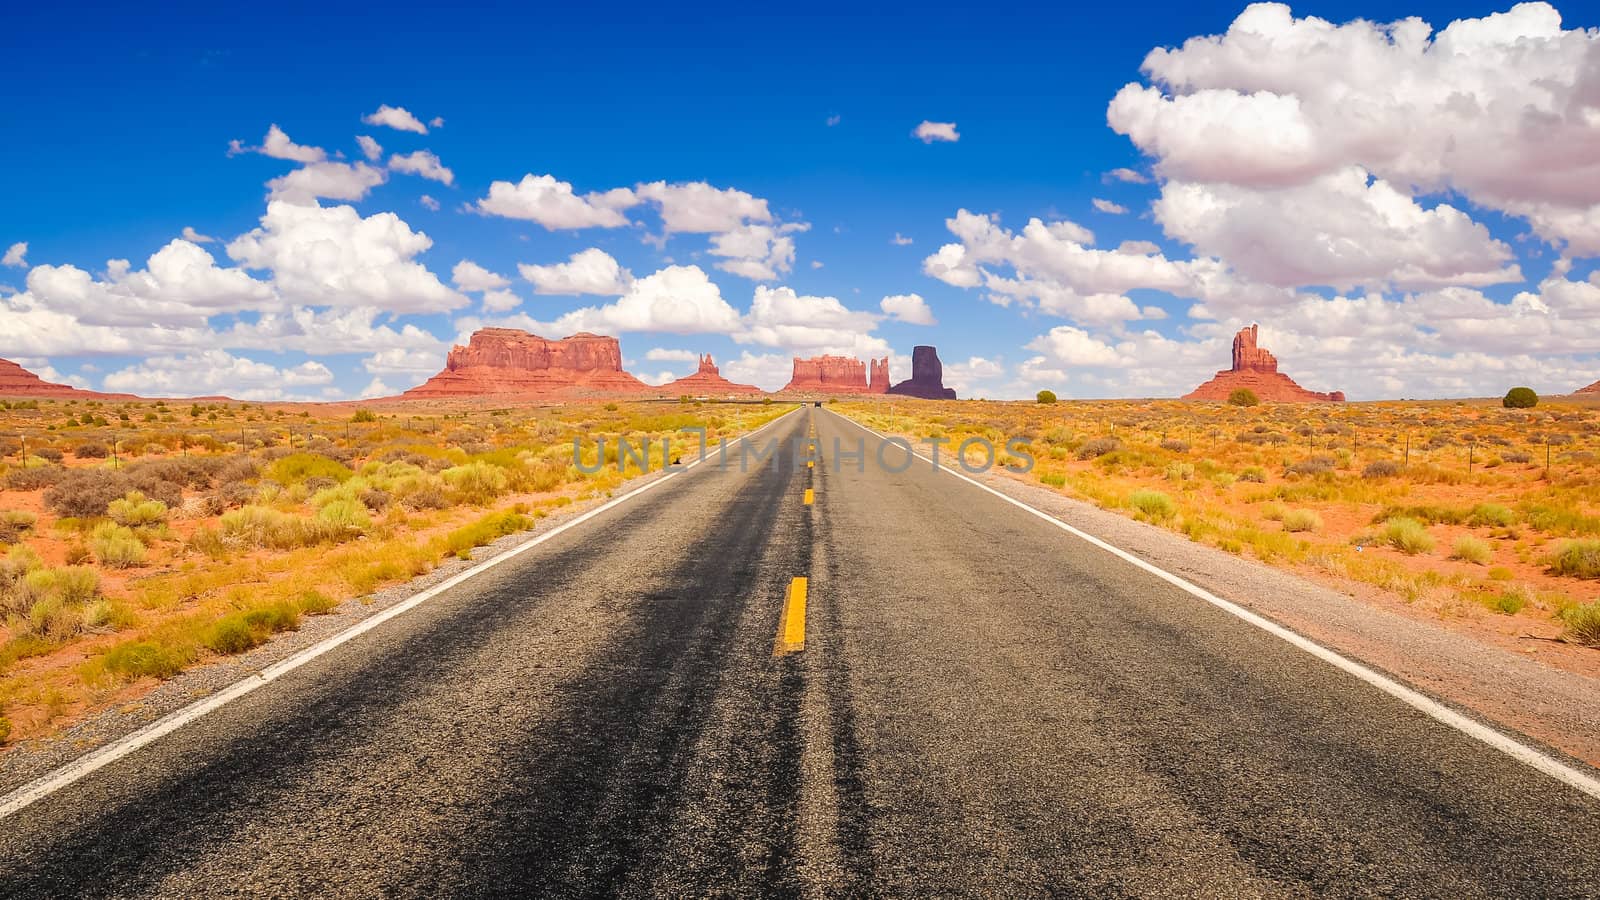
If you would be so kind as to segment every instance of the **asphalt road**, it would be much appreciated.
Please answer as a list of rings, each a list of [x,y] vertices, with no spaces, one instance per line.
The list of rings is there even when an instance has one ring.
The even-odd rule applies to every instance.
[[[1346,674],[924,462],[896,474],[875,464],[875,438],[830,411],[806,408],[766,432],[781,439],[776,466],[700,466],[473,580],[0,822],[0,897],[139,896],[840,895],[1129,896],[1600,896],[1600,803],[1420,714]],[[794,578],[808,578],[803,650],[774,654]],[[814,428],[822,451],[815,469],[796,463],[794,439]],[[864,467],[833,459],[833,440],[869,449]]]

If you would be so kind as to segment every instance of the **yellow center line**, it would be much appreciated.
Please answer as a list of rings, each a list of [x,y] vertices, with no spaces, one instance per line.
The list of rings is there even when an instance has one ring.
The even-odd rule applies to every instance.
[[[791,582],[782,613],[774,646],[774,656],[780,656],[803,650],[805,641],[805,625],[807,577],[794,577]]]
[[[808,506],[813,504],[814,500],[814,489],[807,488],[804,492],[803,504]]]

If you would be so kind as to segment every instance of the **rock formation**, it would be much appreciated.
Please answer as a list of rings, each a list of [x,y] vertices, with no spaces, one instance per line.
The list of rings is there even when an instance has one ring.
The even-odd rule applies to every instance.
[[[11,360],[0,359],[0,397],[39,398],[87,398],[110,399],[136,399],[132,394],[108,394],[85,390],[68,385],[47,382]]]
[[[678,396],[684,395],[703,396],[723,396],[733,394],[759,394],[763,392],[760,388],[752,385],[734,383],[722,377],[710,354],[705,354],[700,357],[697,372],[666,384],[659,391],[664,394]]]
[[[1183,397],[1183,399],[1226,401],[1233,391],[1242,388],[1250,389],[1260,400],[1283,402],[1345,401],[1344,392],[1319,393],[1305,390],[1287,376],[1277,370],[1278,362],[1274,355],[1257,344],[1258,326],[1254,324],[1238,332],[1234,339],[1232,353],[1232,368],[1218,372],[1213,378]]]
[[[935,347],[923,345],[914,347],[912,362],[912,377],[889,388],[888,393],[927,399],[956,399],[956,393],[953,389],[945,388],[942,383],[942,366]]]
[[[888,390],[887,356],[882,360],[872,360],[873,380],[869,383],[867,373],[867,364],[854,357],[825,355],[807,359],[793,358],[793,377],[783,390],[816,393],[861,394],[884,393]]]
[[[888,357],[881,360],[869,360],[869,371],[870,369],[868,392],[875,394],[887,393],[890,389],[890,385],[888,365]]]
[[[519,330],[506,328],[484,328],[471,334],[468,345],[451,347],[445,369],[423,384],[403,393],[404,398],[445,398],[500,394],[531,396],[547,396],[571,394],[646,393],[652,389],[622,369],[621,349],[617,338],[582,332],[559,340],[551,340]]]
[[[1573,392],[1576,394],[1585,394],[1600,393],[1600,381],[1599,381]]]

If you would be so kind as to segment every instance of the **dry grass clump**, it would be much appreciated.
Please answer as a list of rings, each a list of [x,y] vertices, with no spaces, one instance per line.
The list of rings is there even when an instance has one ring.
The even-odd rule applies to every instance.
[[[1559,610],[1557,614],[1564,625],[1563,638],[1570,642],[1593,647],[1600,647],[1600,601],[1594,601],[1584,604],[1573,604]]]
[[[37,516],[29,511],[21,510],[0,510],[0,544],[14,544],[27,534],[32,531],[37,522]]]
[[[1284,513],[1281,520],[1284,531],[1292,533],[1313,532],[1323,530],[1323,520],[1315,511],[1307,509],[1294,509]]]
[[[1170,519],[1176,512],[1176,506],[1169,496],[1161,492],[1148,490],[1138,490],[1129,495],[1128,500],[1129,505],[1151,519],[1162,520]]]
[[[1568,541],[1561,545],[1551,560],[1550,569],[1557,574],[1575,578],[1588,579],[1600,578],[1600,540],[1581,539]]]
[[[1116,451],[1122,446],[1121,441],[1113,437],[1102,437],[1093,439],[1082,444],[1078,449],[1076,455],[1079,460],[1085,460],[1094,459]]]
[[[1407,517],[1395,517],[1387,520],[1381,533],[1382,542],[1408,555],[1431,552],[1435,546],[1435,541],[1422,523],[1416,519]]]
[[[1481,565],[1488,565],[1492,557],[1490,545],[1485,541],[1469,535],[1462,535],[1455,540],[1452,547],[1452,558]]]

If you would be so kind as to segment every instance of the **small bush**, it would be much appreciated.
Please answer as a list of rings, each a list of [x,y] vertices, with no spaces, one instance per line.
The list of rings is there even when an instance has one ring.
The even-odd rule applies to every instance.
[[[353,423],[370,423],[375,422],[379,419],[376,414],[370,410],[366,409],[358,409],[352,416],[350,421]]]
[[[319,478],[328,479],[328,483],[341,483],[353,474],[342,462],[323,455],[309,452],[296,452],[273,461],[261,476],[286,486],[301,484],[310,479]]]
[[[1120,449],[1121,443],[1119,439],[1112,437],[1102,437],[1093,439],[1083,444],[1078,450],[1076,455],[1079,460],[1094,459]]]
[[[104,664],[107,670],[128,680],[146,676],[162,679],[168,678],[180,672],[187,660],[175,650],[152,641],[130,641],[112,648],[104,657]]]
[[[31,491],[49,488],[59,483],[66,476],[66,470],[58,466],[31,465],[27,467],[12,469],[6,476],[6,489],[17,491]]]
[[[1491,549],[1488,543],[1478,538],[1466,535],[1456,538],[1452,548],[1452,558],[1474,563],[1480,565],[1487,565],[1491,559]]]
[[[244,652],[266,642],[274,633],[298,629],[300,611],[284,601],[226,615],[212,626],[204,643],[206,647],[220,654],[235,654]]]
[[[1600,578],[1600,540],[1569,540],[1558,549],[1550,564],[1550,568],[1553,573],[1564,576],[1588,579]]]
[[[104,444],[96,442],[88,442],[79,445],[73,449],[73,455],[79,459],[106,459],[109,455],[109,448]]]
[[[1530,388],[1524,387],[1514,387],[1503,397],[1503,404],[1504,408],[1522,409],[1533,408],[1538,404],[1539,400],[1538,394]]]
[[[1039,390],[1036,395],[1036,402],[1040,404],[1053,404],[1057,402],[1057,396],[1053,391],[1047,390]]]
[[[1285,468],[1285,474],[1291,476],[1302,476],[1313,477],[1331,474],[1336,467],[1337,462],[1333,457],[1318,455],[1294,462]]]
[[[13,544],[20,540],[23,535],[32,530],[38,518],[31,512],[24,510],[0,510],[0,544]]]
[[[168,509],[166,504],[158,500],[148,499],[141,491],[131,491],[126,495],[108,504],[107,513],[117,524],[132,528],[154,525],[166,520]]]
[[[504,468],[484,461],[474,461],[469,463],[444,470],[440,475],[462,501],[477,505],[486,504],[505,492],[509,484],[508,474]]]
[[[1258,397],[1254,392],[1247,388],[1237,388],[1229,394],[1227,401],[1230,405],[1241,407],[1252,407],[1257,405],[1261,402]]]
[[[1238,474],[1238,480],[1245,482],[1256,483],[1265,483],[1266,479],[1266,472],[1261,466],[1247,466]]]
[[[1195,466],[1190,463],[1174,463],[1168,465],[1165,470],[1164,476],[1166,480],[1179,482],[1193,479],[1195,474]]]
[[[1362,478],[1372,480],[1393,477],[1399,474],[1402,470],[1401,464],[1393,460],[1384,459],[1371,462],[1366,465],[1362,472]]]
[[[1315,511],[1304,509],[1294,509],[1285,513],[1282,519],[1282,525],[1285,532],[1308,532],[1321,531],[1323,523],[1320,517]]]
[[[449,532],[444,539],[444,551],[463,559],[470,558],[470,550],[485,545],[503,536],[530,528],[534,521],[527,516],[512,510],[488,515],[470,524]]]
[[[113,522],[101,522],[91,533],[88,545],[98,563],[109,568],[127,568],[143,564],[146,554],[146,548],[131,529]]]
[[[1160,448],[1177,453],[1186,453],[1191,449],[1190,444],[1182,440],[1169,438],[1160,442]]]
[[[1435,542],[1422,523],[1415,519],[1404,517],[1388,519],[1382,533],[1383,542],[1409,555],[1432,551],[1435,546]]]
[[[1477,527],[1497,527],[1504,528],[1513,526],[1516,522],[1516,515],[1512,510],[1502,505],[1490,503],[1480,503],[1472,508],[1467,519],[1467,525]]]
[[[1176,507],[1171,498],[1161,492],[1145,490],[1138,490],[1129,495],[1128,504],[1141,513],[1153,519],[1166,519],[1172,517],[1176,512]]]
[[[1574,604],[1559,610],[1557,614],[1565,627],[1562,637],[1566,641],[1593,647],[1600,647],[1600,601],[1593,601],[1586,604]]]

